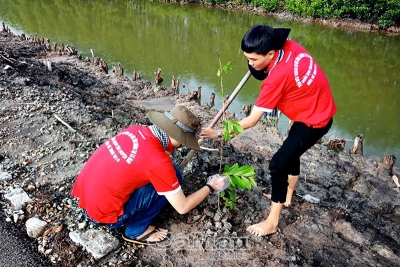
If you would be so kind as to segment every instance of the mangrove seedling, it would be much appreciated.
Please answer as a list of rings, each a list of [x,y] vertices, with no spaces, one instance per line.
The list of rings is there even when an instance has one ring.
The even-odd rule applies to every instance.
[[[248,165],[240,166],[236,162],[233,166],[224,165],[224,170],[221,175],[226,176],[231,180],[231,184],[226,190],[221,192],[220,196],[223,200],[226,207],[233,209],[235,205],[237,198],[236,193],[235,193],[237,189],[243,190],[245,189],[250,190],[255,187],[258,187],[255,181],[256,175],[252,166]],[[222,121],[222,125],[224,129],[223,140],[226,141],[230,140],[233,137],[244,131],[244,130],[239,123],[233,120],[225,120],[225,114],[223,114]],[[224,95],[224,91],[222,75],[224,73],[228,73],[232,69],[230,66],[230,61],[222,66],[220,58],[219,59],[219,68],[217,72],[217,76],[220,77],[221,92],[220,93],[224,107],[226,103]],[[223,150],[221,148],[220,161],[220,173],[221,169]]]

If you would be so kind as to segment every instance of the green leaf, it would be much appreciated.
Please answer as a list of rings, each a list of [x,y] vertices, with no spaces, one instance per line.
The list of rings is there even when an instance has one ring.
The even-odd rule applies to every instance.
[[[229,193],[229,196],[232,201],[236,201],[237,199],[235,193],[231,191],[227,192]]]
[[[224,168],[224,172],[227,173],[229,172],[230,168],[230,166],[229,165],[225,165]],[[224,175],[224,174],[223,173],[223,175]]]
[[[228,190],[234,191],[233,190],[237,187],[231,184],[228,188]]]
[[[241,125],[237,123],[238,124],[233,124],[232,127],[233,125],[233,130],[236,136],[237,135],[240,133],[244,132],[244,130],[241,126]]]
[[[254,172],[248,172],[250,173],[246,173],[241,176],[243,176],[250,179],[255,179],[256,175]]]
[[[228,176],[231,182],[230,188],[231,186],[236,187],[236,180],[231,178],[232,177]]]
[[[250,180],[252,187],[257,187],[257,184],[255,180],[254,179],[250,179]]]
[[[232,131],[232,125],[230,121],[224,121],[223,125],[224,125],[226,131],[229,133]]]
[[[231,138],[230,134],[229,133],[225,131],[223,135],[223,139],[226,141],[230,140]]]
[[[230,175],[242,176],[243,172],[242,170],[238,169],[230,173]]]
[[[244,186],[245,187],[249,190],[251,190],[251,183],[248,179],[243,177],[241,180]]]
[[[222,121],[222,125],[223,125],[225,130],[224,133],[223,137],[225,141],[230,140],[231,138],[230,134],[232,131],[232,127],[230,123],[228,122],[230,121]]]
[[[218,77],[222,76],[221,75],[221,71],[222,70],[218,69],[217,74]]]
[[[224,72],[227,73],[231,70],[233,69],[230,67],[230,65],[231,61],[228,61],[223,67]]]
[[[250,177],[255,177],[256,175],[254,171],[255,170],[251,170],[249,171],[244,173],[243,176]]]
[[[244,185],[242,181],[239,177],[235,176],[233,176],[235,179],[235,183],[236,183],[238,188],[243,189],[244,187]]]
[[[249,177],[255,174],[254,172],[254,168],[253,167],[248,165],[245,165],[241,167],[237,169],[236,169],[234,173],[230,172],[230,174],[240,176],[245,176]]]
[[[229,168],[227,172],[228,175],[234,174],[239,168],[239,167],[238,163],[236,163],[230,167]]]
[[[254,167],[253,167],[249,165],[245,165],[240,168],[240,169],[244,171],[244,173],[247,173],[245,174],[252,172],[254,173]]]
[[[253,176],[243,176],[245,177],[252,181],[254,181],[255,180],[257,176],[255,175]]]

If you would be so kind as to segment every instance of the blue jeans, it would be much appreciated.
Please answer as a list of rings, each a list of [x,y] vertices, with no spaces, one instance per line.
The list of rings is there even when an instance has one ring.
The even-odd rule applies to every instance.
[[[144,233],[156,216],[160,213],[162,209],[168,202],[165,196],[158,195],[153,185],[149,183],[133,192],[124,206],[124,214],[118,217],[118,223],[106,224],[107,227],[113,229],[122,227],[126,225],[125,235],[130,238],[135,238]],[[182,171],[178,167],[174,165],[177,177],[180,183],[182,182]]]

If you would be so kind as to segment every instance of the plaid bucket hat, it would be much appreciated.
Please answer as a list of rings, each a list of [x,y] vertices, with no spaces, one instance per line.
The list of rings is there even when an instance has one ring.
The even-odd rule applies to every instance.
[[[196,136],[196,132],[200,124],[200,122],[197,116],[193,114],[190,110],[183,106],[177,105],[170,112],[166,112],[150,111],[148,114],[150,121],[174,139],[185,146],[196,150],[200,150],[197,137]]]

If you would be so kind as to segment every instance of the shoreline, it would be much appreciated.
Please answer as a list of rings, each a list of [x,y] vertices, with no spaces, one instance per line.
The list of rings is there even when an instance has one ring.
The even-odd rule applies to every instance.
[[[354,30],[362,32],[377,33],[383,33],[387,35],[397,36],[400,35],[400,27],[396,26],[391,26],[386,29],[381,29],[378,25],[364,22],[354,19],[324,19],[320,18],[312,19],[314,18],[301,17],[285,11],[269,12],[262,9],[258,7],[254,7],[242,5],[239,5],[235,3],[220,4],[200,3],[185,3],[179,2],[182,4],[196,4],[206,6],[210,6],[223,9],[229,10],[233,10],[262,15],[272,16],[278,19],[283,20],[292,21],[296,21],[304,23],[316,23],[321,25],[328,26],[334,28],[338,28]]]

